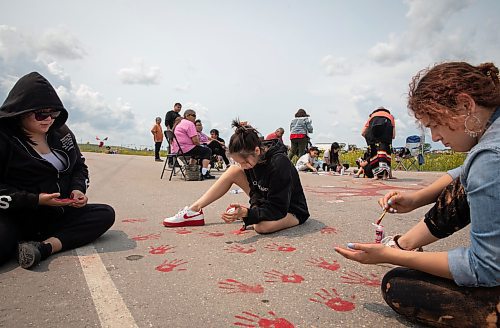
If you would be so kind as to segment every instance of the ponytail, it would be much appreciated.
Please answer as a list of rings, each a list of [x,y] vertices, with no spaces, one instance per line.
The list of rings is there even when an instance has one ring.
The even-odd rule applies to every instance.
[[[235,130],[234,134],[231,136],[229,144],[229,153],[237,153],[244,157],[246,157],[255,153],[255,148],[258,147],[262,148],[262,143],[261,139],[257,130],[244,122],[240,122],[238,119],[233,120],[231,125]]]

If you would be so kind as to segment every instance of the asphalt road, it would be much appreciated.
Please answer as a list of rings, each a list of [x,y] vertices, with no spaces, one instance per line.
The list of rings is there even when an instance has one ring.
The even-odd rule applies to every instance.
[[[269,235],[258,235],[253,230],[238,235],[239,224],[225,224],[218,216],[230,202],[248,203],[245,194],[228,194],[205,209],[206,226],[189,228],[164,228],[161,223],[163,218],[172,215],[202,194],[214,181],[185,181],[178,177],[160,179],[162,164],[149,157],[85,153],[91,173],[90,203],[110,203],[116,210],[116,222],[109,232],[87,247],[54,255],[33,270],[22,270],[14,260],[0,268],[0,327],[323,327],[418,327],[395,314],[382,300],[379,281],[392,265],[363,265],[346,260],[334,252],[333,247],[353,241],[372,241],[375,237],[373,223],[381,213],[376,200],[388,190],[414,190],[427,185],[443,173],[395,172],[396,179],[382,182],[343,176],[317,175],[301,173],[300,177],[306,193],[311,217],[304,225]],[[387,234],[402,233],[417,222],[425,212],[424,208],[406,215],[387,215],[384,219]],[[430,246],[426,250],[445,250],[466,243],[468,229]]]

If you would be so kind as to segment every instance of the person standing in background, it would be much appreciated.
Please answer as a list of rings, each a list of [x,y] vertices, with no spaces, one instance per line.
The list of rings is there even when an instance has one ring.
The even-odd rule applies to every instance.
[[[179,103],[175,103],[174,106],[173,110],[168,111],[165,116],[165,121],[164,123],[168,131],[173,131],[174,121],[175,123],[176,118],[180,117],[180,112],[183,106]],[[167,149],[169,155],[171,153],[171,149],[170,140],[167,140]],[[173,159],[174,158],[170,157],[168,159],[169,163],[169,167],[173,167]]]
[[[151,130],[152,135],[153,133],[153,137],[155,144],[155,161],[162,162],[164,161],[160,158],[160,150],[163,140],[163,133],[161,125],[161,119],[160,117],[156,117],[156,122],[152,129]]]
[[[313,133],[313,129],[312,122],[309,118],[309,116],[304,109],[299,109],[295,115],[295,118],[291,121],[290,128],[290,132],[291,148],[288,155],[289,159],[292,160],[294,156],[301,157],[304,153],[309,141],[308,133]]]

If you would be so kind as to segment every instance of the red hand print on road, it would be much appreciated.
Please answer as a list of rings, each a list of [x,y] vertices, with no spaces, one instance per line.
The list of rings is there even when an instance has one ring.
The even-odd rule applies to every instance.
[[[341,231],[333,227],[325,227],[320,230],[320,232],[323,234],[336,234]]]
[[[145,222],[148,220],[146,219],[140,219],[130,218],[128,219],[123,219],[122,222],[127,223],[132,223]]]
[[[160,235],[158,232],[157,234],[141,235],[133,237],[132,239],[136,241],[154,240],[159,239]]]
[[[186,228],[179,228],[174,230],[176,234],[185,235],[183,234],[188,234],[192,233],[192,231]]]
[[[278,282],[280,281],[284,283],[301,283],[304,279],[303,277],[297,274],[293,271],[292,270],[292,274],[288,275],[283,273],[276,270],[272,270],[272,271],[265,272],[266,279],[270,279],[271,280],[266,280],[266,282]]]
[[[150,250],[149,253],[154,255],[170,253],[174,253],[174,251],[170,251],[176,246],[165,245],[161,245],[157,247],[149,247]]]
[[[324,258],[321,257],[316,259],[314,258],[312,258],[306,262],[311,263],[307,265],[309,266],[314,266],[329,270],[334,271],[338,270],[340,268],[340,264],[338,264],[335,260],[331,263],[327,262]]]
[[[274,318],[268,319],[246,311],[242,311],[245,316],[237,315],[234,317],[237,319],[244,320],[245,322],[238,321],[233,323],[235,326],[248,327],[271,328],[294,328],[293,324],[284,318],[280,318],[276,317],[276,314],[272,311],[267,312]]]
[[[240,235],[245,234],[250,232],[250,230],[246,230],[239,229],[231,231],[231,234],[238,235]]]
[[[345,276],[340,276],[344,280],[341,282],[348,284],[360,284],[368,286],[372,286],[377,287],[381,285],[381,281],[375,274],[371,273],[371,278],[367,277],[355,272],[347,272]]]
[[[224,249],[227,251],[233,253],[237,253],[250,254],[256,252],[256,250],[255,248],[251,246],[248,248],[244,248],[243,246],[239,245],[232,245],[229,247]]]
[[[253,286],[245,284],[233,279],[227,279],[219,282],[219,288],[224,289],[226,289],[228,293],[262,293],[265,291],[264,290],[263,286],[256,284],[258,285]]]
[[[263,247],[271,251],[288,252],[292,252],[296,250],[297,249],[293,247],[289,244],[283,243],[285,244],[272,243],[265,246]]]
[[[206,236],[204,237],[220,237],[224,236],[224,233],[222,232],[212,232],[204,231],[199,233]]]
[[[355,304],[349,301],[341,299],[338,294],[336,290],[332,288],[333,294],[322,287],[321,291],[314,294],[321,298],[321,300],[310,298],[309,301],[325,304],[333,310],[341,312],[351,311],[355,308]],[[354,299],[355,297],[354,295],[350,298]]]
[[[165,261],[160,265],[155,268],[157,271],[164,272],[170,272],[172,271],[179,266],[183,265],[188,263],[189,262],[182,260],[184,259],[175,259],[169,262],[168,260]],[[182,271],[187,270],[184,268],[178,268],[177,271]]]

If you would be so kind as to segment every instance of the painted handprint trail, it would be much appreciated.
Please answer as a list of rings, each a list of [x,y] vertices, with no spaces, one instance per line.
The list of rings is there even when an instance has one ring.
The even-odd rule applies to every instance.
[[[267,280],[265,281],[268,282],[274,282],[293,283],[300,283],[305,280],[304,279],[303,277],[297,274],[293,271],[289,275],[278,271],[276,270],[273,270],[265,272],[265,276]]]
[[[120,222],[127,223],[137,223],[146,222],[147,220],[148,219],[132,218],[127,218],[129,219],[124,219]]]
[[[202,231],[204,232],[200,232],[200,234],[205,236],[206,237],[220,237],[224,236],[224,233],[222,232],[214,232]]]
[[[336,198],[362,197],[371,196],[380,196],[383,194],[382,191],[391,190],[418,190],[419,188],[400,187],[400,186],[397,187],[380,183],[376,185],[363,185],[362,188],[350,188],[342,186],[335,187],[331,186],[317,187],[304,187],[305,191],[325,197],[331,198],[332,196]]]
[[[371,278],[366,276],[364,276],[356,272],[351,271],[346,273],[346,275],[339,277],[341,278],[343,283],[350,284],[359,284],[369,286],[377,287],[381,285],[381,281],[376,275],[372,273],[370,274]]]
[[[159,239],[160,235],[159,233],[155,233],[157,234],[139,235],[131,238],[134,240],[137,241],[156,240]]]
[[[250,233],[250,230],[238,229],[236,230],[234,230],[229,233],[236,235],[241,235],[245,234]]]
[[[253,286],[245,284],[234,279],[227,279],[219,282],[219,288],[224,289],[229,293],[263,293],[264,291],[264,287],[258,284]]]
[[[282,244],[276,243],[271,243],[263,247],[270,251],[287,252],[292,252],[296,250],[297,249],[291,246],[291,245],[286,243]]]
[[[175,268],[176,270],[177,271],[181,271],[188,270],[185,268],[176,268],[178,267],[188,263],[189,262],[182,260],[184,259],[175,259],[169,262],[168,260],[165,261],[160,265],[155,268],[157,271],[164,272],[170,272],[174,271]]]
[[[320,292],[314,294],[320,298],[320,300],[312,298],[308,299],[313,302],[324,304],[333,310],[343,312],[351,311],[355,308],[355,304],[349,301],[340,298],[336,290],[332,287],[332,294],[326,288],[322,288]],[[354,295],[350,298],[355,299]]]
[[[165,245],[159,245],[161,246],[154,247],[150,246],[149,249],[149,253],[155,255],[165,254],[171,252],[169,253],[174,253],[173,248],[175,248],[175,246]]]
[[[325,234],[336,234],[341,231],[336,228],[327,226],[327,227],[322,228],[320,231],[320,233]]]
[[[174,230],[174,232],[177,234],[183,235],[192,233],[192,231],[186,228],[179,228]]]
[[[231,253],[235,253],[250,254],[256,252],[256,250],[255,248],[251,246],[247,248],[242,247],[244,246],[238,245],[231,245],[230,247],[223,249]]]
[[[306,262],[310,263],[306,265],[310,266],[314,266],[328,270],[335,271],[339,269],[340,267],[340,263],[339,265],[335,259],[331,263],[325,260],[325,259],[321,257],[319,258],[312,258]]]
[[[244,316],[240,315],[236,315],[235,318],[241,320],[233,323],[233,325],[243,327],[248,327],[271,328],[294,328],[295,326],[290,322],[284,318],[278,317],[276,315],[272,310],[267,313],[270,314],[272,318],[265,318],[247,311],[243,311]]]

